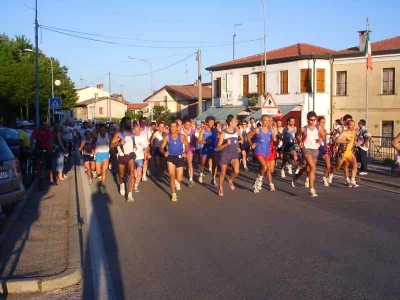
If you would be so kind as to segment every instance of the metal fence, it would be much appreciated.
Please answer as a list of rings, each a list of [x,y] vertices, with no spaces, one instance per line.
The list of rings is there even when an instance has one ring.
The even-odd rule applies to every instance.
[[[391,137],[377,136],[372,136],[370,141],[369,154],[369,162],[371,163],[380,164],[388,166],[393,166],[395,163],[397,154],[397,150],[393,147],[391,143],[393,138]]]

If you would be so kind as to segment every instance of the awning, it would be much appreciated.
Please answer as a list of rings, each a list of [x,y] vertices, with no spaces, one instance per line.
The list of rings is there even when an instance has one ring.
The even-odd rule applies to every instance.
[[[228,107],[224,106],[226,107],[212,107],[197,117],[196,120],[200,120],[203,121],[209,116],[213,116],[216,120],[217,121],[225,121],[228,115],[231,114],[235,116],[235,117],[245,110],[246,110],[246,106],[232,106]]]
[[[282,118],[294,109],[300,105],[296,104],[286,104],[288,105],[282,104],[284,105],[278,105],[278,110],[279,108],[282,112]],[[262,109],[259,109],[259,110],[250,115],[245,119],[248,121],[249,121],[252,116],[255,120],[257,120],[261,119],[262,113]]]

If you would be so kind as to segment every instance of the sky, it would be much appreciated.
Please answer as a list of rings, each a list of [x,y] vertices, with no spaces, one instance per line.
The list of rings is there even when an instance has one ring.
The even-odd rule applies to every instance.
[[[193,84],[197,78],[196,50],[201,49],[202,55],[202,82],[209,82],[211,78],[210,74],[205,68],[214,64],[232,60],[232,36],[236,33],[235,59],[263,52],[264,19],[262,0],[205,0],[201,1],[173,0],[132,1],[124,0],[38,0],[38,23],[44,28],[39,28],[39,48],[47,55],[59,60],[61,64],[68,67],[68,73],[77,88],[104,83],[105,90],[110,90],[108,72],[111,72],[111,93],[122,93],[129,102],[142,102],[153,90],[157,90],[165,85]],[[267,51],[301,42],[337,50],[358,46],[358,30],[366,29],[366,19],[368,15],[371,33],[371,42],[399,36],[398,13],[400,9],[400,1],[396,0],[379,1],[351,0],[319,1],[315,0],[301,1],[264,0],[266,12]],[[0,0],[0,32],[11,36],[24,35],[34,43],[34,12],[35,0]],[[105,43],[73,37],[59,32],[110,42]],[[139,59],[149,60],[154,73],[150,76],[150,64]],[[60,32],[49,31],[49,27],[53,29]],[[128,59],[129,55],[138,59]]]

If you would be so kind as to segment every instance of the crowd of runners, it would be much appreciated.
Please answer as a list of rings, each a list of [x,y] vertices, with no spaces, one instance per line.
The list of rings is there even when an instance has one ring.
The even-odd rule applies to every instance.
[[[177,191],[181,191],[181,183],[186,169],[189,188],[195,184],[195,169],[198,183],[204,183],[205,170],[211,174],[211,184],[215,186],[219,196],[223,196],[225,180],[231,190],[235,190],[235,181],[241,169],[247,173],[249,158],[258,163],[258,171],[252,188],[255,194],[262,190],[265,175],[270,192],[275,192],[274,178],[276,165],[281,161],[280,177],[286,177],[286,171],[293,176],[291,183],[295,188],[301,176],[305,176],[304,185],[308,188],[310,197],[316,197],[316,170],[317,160],[324,161],[325,167],[321,183],[326,187],[331,184],[335,173],[343,167],[348,187],[357,188],[356,177],[358,170],[357,157],[364,161],[363,149],[368,149],[370,136],[365,127],[365,120],[360,120],[357,127],[350,114],[335,122],[334,128],[327,129],[324,117],[317,117],[316,113],[312,111],[307,114],[307,125],[297,128],[294,118],[289,118],[285,127],[281,121],[264,114],[257,123],[252,117],[249,123],[229,114],[225,122],[216,121],[213,116],[208,116],[204,122],[189,118],[177,119],[168,125],[163,121],[149,123],[148,118],[142,118],[138,121],[123,117],[118,127],[112,122],[108,127],[104,124],[97,124],[93,129],[91,123],[85,121],[79,135],[79,149],[82,153],[83,160],[89,183],[95,178],[101,180],[100,192],[104,193],[108,169],[117,174],[120,195],[127,196],[128,203],[134,201],[133,193],[138,193],[140,183],[147,181],[150,174],[158,181],[161,177],[169,178],[172,201],[177,201]],[[360,174],[365,175],[367,170],[360,169]]]

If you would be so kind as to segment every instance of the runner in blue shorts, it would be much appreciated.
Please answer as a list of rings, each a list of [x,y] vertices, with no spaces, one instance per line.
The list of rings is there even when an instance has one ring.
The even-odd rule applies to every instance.
[[[213,178],[212,182],[215,186],[217,185],[215,177],[217,169],[216,156],[216,147],[218,136],[218,131],[214,126],[215,122],[215,118],[212,116],[208,116],[205,121],[205,127],[201,131],[197,140],[197,145],[203,145],[201,152],[201,163],[199,169],[200,169],[199,180],[200,183],[203,183],[204,169],[205,165],[209,163],[210,158],[212,162],[213,174]]]

